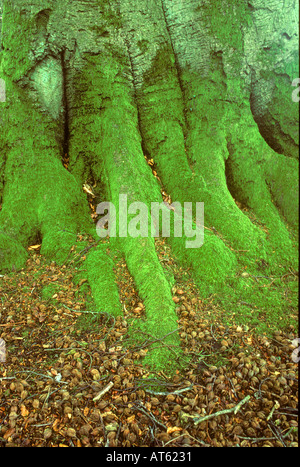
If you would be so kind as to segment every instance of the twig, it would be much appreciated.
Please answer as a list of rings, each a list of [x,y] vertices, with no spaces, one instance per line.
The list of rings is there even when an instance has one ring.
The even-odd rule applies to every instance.
[[[259,399],[262,399],[262,392],[265,392],[261,390],[261,387],[264,382],[270,379],[270,377],[267,377],[262,380],[260,382],[258,390],[259,395]]]
[[[175,394],[179,394],[187,391],[192,389],[194,385],[192,383],[191,385],[185,388],[177,390],[170,392],[160,392],[152,391],[148,389],[144,388],[145,391],[151,394],[156,395],[164,395]]]
[[[274,440],[278,438],[276,436],[270,437],[260,437],[256,438],[250,437],[239,436],[240,439],[249,440],[252,442],[262,441],[269,440]],[[283,439],[287,438],[290,434],[292,432],[295,430],[295,427],[291,427],[288,431],[288,432],[283,435],[282,436]]]
[[[213,391],[213,388],[215,383],[216,377],[216,373],[213,377],[211,391]]]
[[[25,323],[24,319],[23,321],[17,322],[8,323],[4,324],[0,324],[1,327],[12,326],[21,325],[19,324],[23,324]]]
[[[39,427],[53,425],[53,421],[46,423],[37,424],[31,425],[35,427]]]
[[[268,421],[272,418],[274,411],[280,407],[280,405],[277,400],[276,400],[273,407],[272,408],[267,418],[267,422]]]
[[[277,439],[282,443],[284,447],[287,447],[283,439],[280,429],[279,430],[271,420],[268,424],[269,427]]]
[[[242,406],[250,400],[250,395],[248,395],[242,400],[234,407],[227,409],[208,415],[204,417],[193,416],[188,414],[183,413],[182,416],[184,418],[192,418],[194,422],[195,426],[202,422],[217,416],[234,412],[235,415],[239,410],[240,410]]]
[[[116,435],[115,442],[116,444],[118,441],[118,440],[122,424],[122,422],[120,422],[118,428]]]
[[[237,396],[233,383],[229,377],[227,377],[227,378],[231,384],[232,388],[232,392],[233,392],[236,398],[237,398]]]
[[[97,401],[98,400],[107,392],[111,389],[114,384],[112,381],[111,381],[93,398],[93,401]]]
[[[213,326],[212,323],[210,327],[211,330],[211,334],[214,340],[217,341],[217,340],[214,334],[213,330]]]
[[[180,327],[166,334],[160,338],[154,338],[153,340],[149,340],[149,342],[145,343],[147,344],[142,347],[141,345],[141,348],[145,347],[147,345],[162,341],[164,339],[168,336],[175,333],[176,332],[177,332],[183,328],[183,326]],[[151,337],[153,337],[152,335]]]
[[[133,406],[132,409],[143,412],[146,416],[148,416],[153,423],[158,425],[162,427],[165,430],[167,430],[167,428],[164,424],[157,420],[151,412],[148,412],[141,407],[140,405],[142,405],[142,403],[141,401],[139,406]]]
[[[107,447],[106,444],[108,439],[107,436],[105,427],[101,413],[102,412],[99,412],[100,420],[103,431],[103,434],[105,443],[105,447]]]

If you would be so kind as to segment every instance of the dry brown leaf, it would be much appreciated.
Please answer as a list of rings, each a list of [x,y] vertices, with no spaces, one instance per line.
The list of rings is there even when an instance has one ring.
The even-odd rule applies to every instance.
[[[20,408],[21,415],[24,417],[27,417],[29,413],[29,411],[23,403]]]
[[[182,428],[181,427],[173,426],[175,427],[171,427],[167,428],[167,433],[170,434],[171,434],[176,431],[182,431]]]
[[[127,423],[132,423],[135,419],[135,415],[133,415],[127,418]]]

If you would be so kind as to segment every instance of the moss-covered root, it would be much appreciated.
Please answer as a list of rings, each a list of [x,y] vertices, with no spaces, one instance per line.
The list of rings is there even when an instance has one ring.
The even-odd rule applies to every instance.
[[[202,178],[202,184],[200,188],[202,199],[205,205],[205,213],[206,221],[218,231],[237,250],[251,250],[251,254],[254,254],[261,249],[264,236],[255,225],[254,226],[251,222],[238,207],[228,188],[226,177],[226,173],[225,162],[228,158],[228,153],[225,129],[220,120],[216,121],[212,120],[208,130],[205,117],[200,124],[199,119],[190,117],[190,129],[187,141],[187,146],[191,161],[194,165],[194,170]]]
[[[272,156],[266,163],[264,169],[267,184],[276,205],[283,216],[296,232],[299,228],[299,161],[273,152]]]
[[[161,66],[168,86],[161,82],[155,83],[155,95],[153,91],[154,85],[153,79],[157,72],[154,68],[148,72],[142,89],[138,94],[141,127],[144,146],[147,151],[156,164],[156,169],[164,187],[171,196],[173,201],[188,202],[204,202],[206,224],[214,227],[237,250],[247,250],[258,251],[261,247],[264,236],[254,224],[243,213],[236,204],[228,189],[226,178],[225,161],[228,157],[228,153],[225,128],[221,125],[225,108],[217,109],[222,117],[213,117],[208,126],[207,121],[207,114],[202,118],[203,99],[193,99],[193,114],[187,117],[189,130],[185,140],[184,131],[184,113],[181,93],[178,82],[178,78],[171,60],[172,55],[169,49],[165,47],[156,59],[155,65]],[[168,73],[163,71],[165,66]],[[174,73],[169,72],[170,68]]]
[[[1,231],[0,233],[0,272],[4,273],[21,270],[24,266],[28,256],[27,250],[18,242],[14,240]]]
[[[24,266],[26,258],[26,249],[30,242],[37,242],[42,239],[42,253],[59,262],[63,261],[76,240],[76,234],[79,228],[83,230],[87,227],[87,203],[81,188],[77,183],[75,179],[63,166],[61,159],[61,147],[56,138],[57,130],[57,124],[51,118],[37,110],[26,93],[6,77],[7,93],[7,100],[2,105],[2,115],[5,131],[1,136],[0,144],[6,155],[4,174],[3,207],[0,214],[0,252],[1,258],[0,269],[7,272]]]
[[[202,246],[198,248],[187,248],[186,245],[189,240],[187,237],[179,238],[172,236],[169,239],[172,249],[178,258],[185,264],[192,269],[195,279],[200,291],[202,297],[206,297],[210,294],[215,293],[222,287],[227,278],[233,276],[237,263],[237,256],[225,244],[219,237],[215,235],[209,230],[205,228],[204,233],[204,242]]]
[[[145,160],[141,145],[141,139],[138,127],[138,115],[131,86],[126,77],[124,70],[128,69],[128,59],[126,50],[113,51],[109,45],[102,56],[91,56],[82,65],[78,79],[84,82],[83,91],[74,93],[70,108],[70,126],[77,130],[72,133],[70,144],[71,170],[79,180],[85,175],[82,169],[84,158],[90,157],[90,166],[97,180],[101,179],[103,193],[116,209],[117,233],[117,245],[124,254],[129,270],[133,277],[140,295],[145,304],[146,312],[146,319],[144,323],[140,322],[141,328],[148,334],[160,339],[177,329],[176,316],[170,289],[155,251],[154,239],[146,237],[121,236],[120,229],[127,231],[133,216],[129,214],[127,219],[120,220],[120,212],[124,215],[124,207],[120,203],[120,195],[127,197],[128,209],[135,202],[141,202],[149,209],[151,202],[161,201],[161,194],[158,184]],[[88,260],[88,268],[93,294],[100,308],[107,305],[106,291],[101,284],[102,273],[100,270],[105,257],[95,252]],[[171,355],[165,350],[158,353],[150,351],[145,362],[154,368],[167,368]],[[179,345],[179,335],[175,332],[165,339],[169,345]],[[84,155],[82,151],[82,134],[86,133],[86,127],[92,132],[93,138],[87,138],[84,142]],[[76,99],[80,99],[80,107],[77,103]],[[97,284],[92,286],[93,280]]]
[[[267,230],[268,247],[268,257],[271,262],[288,263],[295,257],[295,253],[292,240],[284,219],[274,202],[279,204],[279,208],[295,223],[296,219],[296,202],[293,206],[295,195],[290,184],[296,182],[297,175],[293,172],[292,167],[296,167],[297,163],[293,159],[292,166],[287,165],[287,173],[285,173],[286,162],[285,158],[278,155],[269,147],[260,134],[256,125],[246,108],[239,118],[238,126],[230,135],[230,156],[227,166],[228,182],[231,190],[238,200],[242,202],[252,209],[260,223],[264,225]],[[282,174],[278,178],[278,169],[279,161],[281,162]],[[269,169],[274,164],[275,169]],[[241,138],[244,143],[240,144]]]
[[[109,255],[107,254],[105,245],[99,244],[98,246],[90,251],[84,264],[87,271],[88,279],[91,289],[92,294],[96,307],[96,312],[103,312],[116,317],[122,314],[121,304],[119,298],[118,288],[115,279],[113,268],[113,262]]]
[[[146,311],[146,321],[138,323],[138,328],[142,331],[150,335],[152,339],[157,340],[150,349],[145,359],[145,363],[153,368],[171,371],[170,364],[170,360],[174,360],[180,353],[177,318],[169,284],[166,278],[157,256],[153,239],[147,238],[129,238],[125,239],[118,239],[123,249],[129,270],[134,278],[140,295],[144,302]]]

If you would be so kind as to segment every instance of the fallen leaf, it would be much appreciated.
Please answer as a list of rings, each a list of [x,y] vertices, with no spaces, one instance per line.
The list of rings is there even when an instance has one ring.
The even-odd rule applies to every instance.
[[[15,432],[15,428],[11,428],[9,429],[4,433],[3,438],[5,439],[7,439]]]
[[[22,403],[20,410],[21,414],[23,417],[27,417],[29,413],[29,412],[25,405],[23,404]]]
[[[133,415],[127,418],[127,423],[132,423],[135,419],[135,415]]]
[[[176,431],[182,431],[182,428],[181,427],[173,426],[175,427],[171,427],[167,428],[167,433],[170,434],[171,434]]]

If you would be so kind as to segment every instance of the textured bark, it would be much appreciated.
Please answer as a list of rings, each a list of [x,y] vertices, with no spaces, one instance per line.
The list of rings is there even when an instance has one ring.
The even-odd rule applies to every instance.
[[[205,202],[206,229],[204,245],[199,249],[185,249],[185,239],[172,236],[169,240],[179,260],[192,269],[203,295],[216,291],[238,268],[256,269],[263,262],[274,272],[278,264],[287,267],[295,264],[292,228],[298,227],[298,174],[297,165],[298,137],[297,106],[291,99],[293,79],[298,76],[297,1],[264,1],[160,0],[63,1],[59,0],[2,0],[4,11],[2,28],[1,77],[6,81],[7,101],[1,104],[0,173],[0,271],[9,271],[21,268],[26,260],[28,243],[42,239],[42,253],[63,263],[79,232],[96,234],[95,228],[89,220],[88,204],[81,185],[93,181],[98,201],[112,201],[117,208],[120,194],[127,194],[128,202],[141,201],[150,207],[151,202],[162,200],[161,190],[166,191],[174,202]],[[146,307],[147,319],[140,327],[160,338],[176,329],[176,316],[169,283],[157,256],[153,238],[128,238],[110,240],[111,248],[121,249]],[[105,244],[100,244],[87,257],[87,273],[97,307],[116,315],[121,313],[111,259],[107,256]],[[155,367],[167,365],[169,352],[152,351],[146,359]],[[154,161],[159,180],[153,176],[146,159]],[[175,332],[166,339],[168,344],[179,346]],[[70,158],[67,170],[62,163],[65,153]]]

